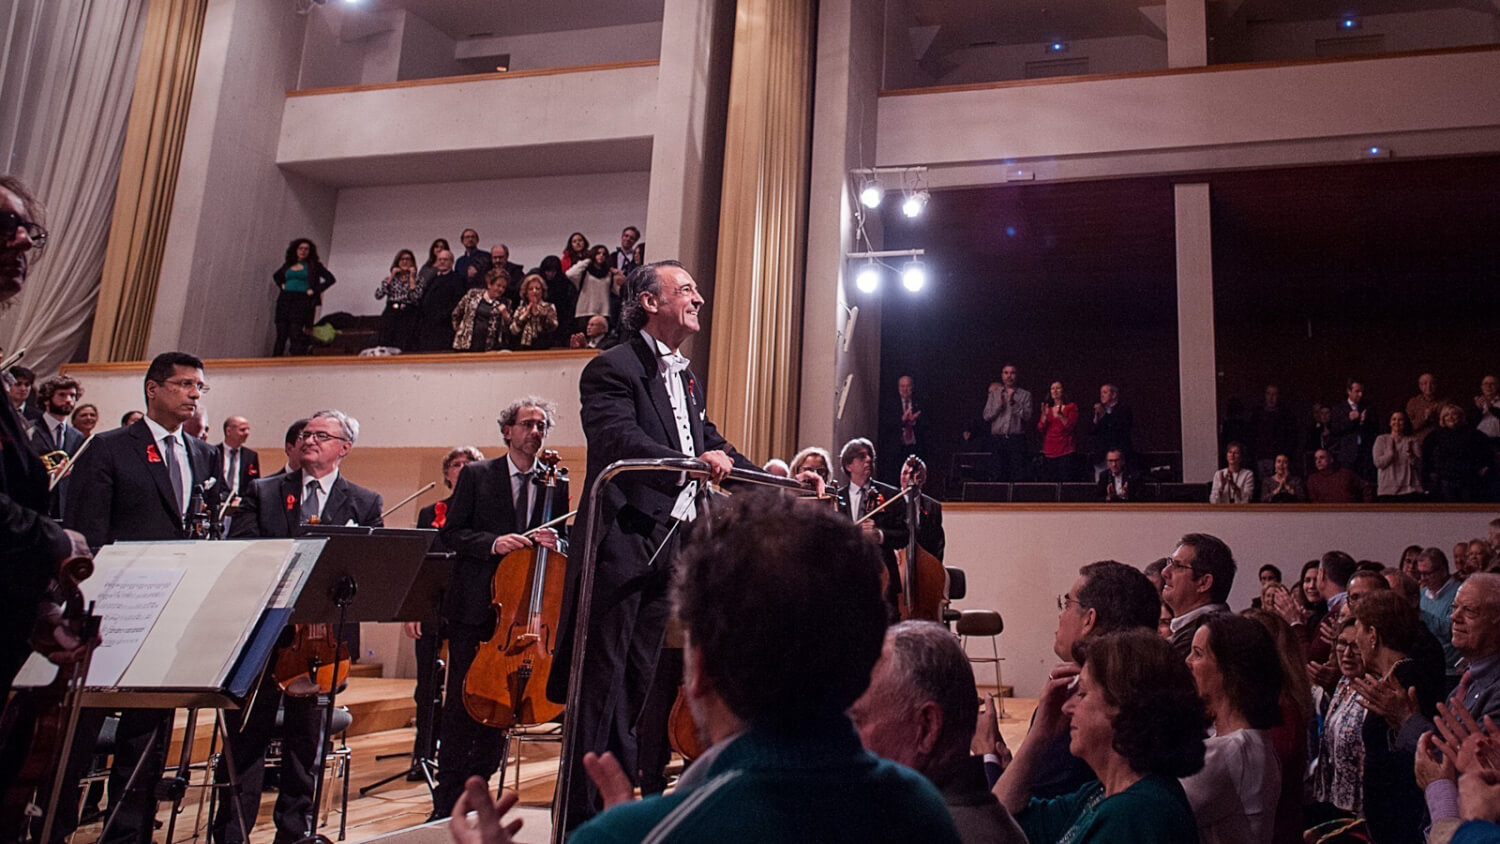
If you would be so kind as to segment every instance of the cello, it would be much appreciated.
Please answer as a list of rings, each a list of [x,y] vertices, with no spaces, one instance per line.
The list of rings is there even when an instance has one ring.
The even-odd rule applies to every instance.
[[[338,624],[322,623],[292,625],[289,637],[277,648],[272,669],[273,677],[283,693],[296,697],[308,697],[331,694],[335,688],[344,689],[352,664],[351,654],[347,642],[341,635]],[[308,520],[308,524],[320,524],[319,519],[315,516]]]
[[[922,514],[920,489],[926,474],[926,467],[921,459],[912,454],[903,464],[902,474],[907,480],[904,490],[907,522],[909,534],[906,548],[897,550],[898,570],[901,580],[901,590],[898,596],[898,612],[902,620],[915,619],[941,622],[943,607],[949,602],[947,572],[942,562],[918,543],[918,535]]]
[[[557,644],[559,618],[562,604],[566,558],[561,552],[537,544],[510,552],[498,564],[492,582],[492,604],[498,617],[494,634],[480,645],[464,682],[463,703],[470,716],[487,726],[505,729],[548,722],[562,712],[564,706],[547,700],[545,691]],[[544,486],[542,524],[552,523],[558,480],[567,476],[556,450],[546,449],[538,457],[537,483]]]

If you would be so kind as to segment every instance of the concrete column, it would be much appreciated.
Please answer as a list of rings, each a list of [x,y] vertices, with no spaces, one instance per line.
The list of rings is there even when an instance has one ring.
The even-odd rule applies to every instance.
[[[1211,230],[1210,189],[1207,183],[1174,185],[1176,240],[1179,367],[1182,454],[1184,481],[1203,482],[1211,477],[1218,465],[1217,421],[1217,395]]]
[[[708,298],[711,311],[722,178],[722,163],[735,14],[735,0],[666,0],[663,18],[648,203],[643,235],[648,260],[681,259]],[[706,375],[710,320],[704,319],[702,332],[687,346],[686,353],[700,363],[694,369]]]
[[[855,288],[843,256],[854,249],[853,199],[848,186],[848,170],[875,164],[877,97],[881,85],[883,8],[879,0],[823,0],[819,7],[810,185],[808,208],[806,275],[803,304],[802,357],[797,445],[818,445],[835,450],[852,436],[871,435],[876,431],[880,360],[880,295],[862,295]],[[853,305],[860,310],[845,352],[843,334],[851,326],[848,317]],[[847,382],[850,386],[841,421],[837,417],[840,392]],[[879,228],[870,233],[879,249]]]
[[[1206,24],[1206,0],[1166,0],[1166,19],[1168,68],[1200,67],[1208,65],[1208,44]]]

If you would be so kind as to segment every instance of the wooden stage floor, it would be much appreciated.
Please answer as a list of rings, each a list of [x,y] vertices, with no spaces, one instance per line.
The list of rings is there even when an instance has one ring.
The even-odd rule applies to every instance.
[[[422,825],[432,809],[427,785],[400,778],[361,797],[358,789],[407,769],[415,731],[409,725],[361,733],[356,726],[347,742],[352,752],[346,842],[353,844]],[[519,839],[523,844],[547,842],[550,835],[550,808],[558,766],[558,742],[522,742],[519,770],[520,814],[526,820]],[[383,727],[411,701],[412,680],[353,681],[348,697],[358,725],[361,710],[379,714],[364,723]],[[206,841],[207,810],[199,801],[204,789],[191,787],[178,818],[171,844]],[[1036,701],[1007,697],[1000,732],[1013,749],[1025,734]],[[269,791],[263,797],[260,814],[251,833],[250,844],[272,844],[275,833],[271,815],[276,795]],[[338,842],[339,808],[343,781],[330,776],[328,811],[319,831]],[[447,844],[447,830],[432,829],[412,834],[409,844]],[[98,823],[81,828],[73,838],[75,844],[95,844],[101,829]],[[204,756],[212,715],[203,714],[194,757]],[[517,788],[516,759],[507,767],[504,788]],[[193,783],[203,783],[202,767],[194,770]],[[165,823],[168,807],[164,804],[158,817]],[[155,840],[165,841],[164,827]],[[674,756],[673,766],[680,768],[680,761]],[[376,758],[394,753],[393,759]],[[179,728],[185,719],[179,713]],[[174,746],[172,761],[178,757]]]

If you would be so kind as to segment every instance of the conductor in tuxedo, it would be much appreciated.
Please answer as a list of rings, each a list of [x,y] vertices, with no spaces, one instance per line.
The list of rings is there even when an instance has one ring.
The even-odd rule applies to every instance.
[[[211,513],[218,505],[223,487],[212,447],[198,438],[184,435],[183,423],[194,416],[206,388],[202,361],[181,351],[159,354],[148,367],[144,381],[146,415],[129,426],[100,433],[74,463],[64,525],[82,533],[94,548],[120,541],[156,541],[188,539],[184,519],[191,501],[200,496]],[[110,779],[111,808],[120,807],[105,844],[150,841],[156,807],[155,786],[161,778],[171,722],[171,709],[130,709],[123,712],[116,732],[116,748]],[[94,750],[86,739],[78,743],[70,768],[80,776]],[[80,723],[80,736],[95,736],[105,712],[89,709]],[[129,792],[125,787],[137,762],[145,760]],[[76,802],[77,792],[71,788],[60,797],[64,803]],[[62,809],[58,817],[77,817]]]
[[[213,840],[221,844],[244,844],[240,820],[246,833],[254,825],[260,804],[266,750],[274,730],[278,708],[284,706],[280,787],[273,815],[278,844],[300,840],[307,834],[313,806],[315,760],[321,719],[318,695],[298,696],[284,694],[268,666],[249,710],[226,711],[225,716],[239,790],[221,801],[212,823]],[[254,481],[241,496],[241,504],[232,521],[231,538],[286,538],[296,536],[304,523],[382,527],[382,498],[378,493],[352,483],[340,473],[340,465],[358,439],[359,421],[337,410],[321,410],[311,415],[297,438],[300,470]],[[290,627],[283,634],[282,648],[292,638]],[[221,759],[221,776],[228,773]]]
[[[440,534],[443,543],[457,554],[452,582],[444,595],[443,616],[449,643],[449,664],[441,727],[442,743],[434,805],[434,818],[448,818],[470,775],[488,779],[496,772],[506,748],[504,731],[481,724],[470,716],[463,701],[463,686],[481,643],[495,634],[496,615],[491,603],[492,583],[498,566],[509,552],[540,545],[566,553],[565,530],[541,529],[531,539],[523,534],[543,520],[545,487],[539,486],[535,460],[557,416],[554,402],[530,395],[512,402],[499,416],[500,431],[508,450],[505,456],[471,463],[459,473]],[[554,491],[554,514],[567,513],[568,485],[562,478]]]
[[[838,510],[856,522],[892,499],[900,490],[873,479],[876,469],[876,452],[873,444],[868,438],[855,438],[846,443],[840,451],[840,462],[849,483],[839,492],[836,506]],[[895,551],[906,547],[909,536],[909,530],[904,517],[905,511],[901,502],[888,507],[860,524],[866,535],[879,545],[888,576],[886,594],[888,612],[894,621],[900,585],[900,579]]]
[[[62,452],[71,458],[77,452],[86,437],[70,423],[70,417],[82,393],[82,387],[76,379],[60,375],[47,378],[37,388],[38,399],[44,412],[32,425],[31,447],[40,455]],[[48,515],[61,520],[66,496],[71,487],[71,478],[65,477],[52,492]]]
[[[569,702],[569,717],[578,719],[577,738],[571,749],[573,770],[565,828],[572,829],[599,810],[598,794],[579,763],[584,752],[612,752],[633,779],[639,771],[635,731],[661,650],[670,607],[668,589],[685,523],[694,519],[696,483],[671,473],[638,473],[617,479],[599,499],[601,535],[591,539],[598,547],[586,652],[582,668],[585,688]],[[639,265],[628,275],[622,313],[624,335],[620,343],[591,359],[580,378],[581,419],[588,446],[586,490],[607,466],[619,459],[696,457],[707,464],[713,480],[723,480],[732,468],[760,469],[731,446],[706,416],[704,394],[679,346],[700,329],[699,314],[705,303],[691,274],[676,260]],[[559,653],[571,655],[579,579],[577,566],[569,566]],[[548,697],[560,703],[568,696],[568,659],[556,659],[549,680]],[[579,512],[578,523],[587,524],[587,510]]]

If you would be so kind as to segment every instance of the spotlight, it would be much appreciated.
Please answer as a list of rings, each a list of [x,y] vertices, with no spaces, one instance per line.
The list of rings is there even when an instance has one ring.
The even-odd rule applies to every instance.
[[[873,293],[878,289],[880,281],[880,273],[876,264],[872,261],[859,268],[856,277],[856,286],[862,293]]]
[[[863,182],[859,195],[860,202],[867,208],[874,209],[880,205],[885,193],[884,187],[878,178],[869,178]]]
[[[1353,30],[1361,28],[1361,22],[1359,18],[1352,16],[1346,16],[1340,20],[1339,25],[1340,29],[1347,30]]]
[[[920,216],[928,203],[929,195],[927,191],[923,190],[918,190],[905,197],[902,206],[902,213],[908,218],[914,218]]]
[[[925,269],[922,263],[914,260],[903,268],[901,276],[903,286],[910,292],[918,292],[924,287],[926,280]]]
[[[1049,43],[1047,48],[1048,52],[1057,53],[1063,53],[1068,52],[1069,46],[1067,42],[1060,40],[1056,40]]]

